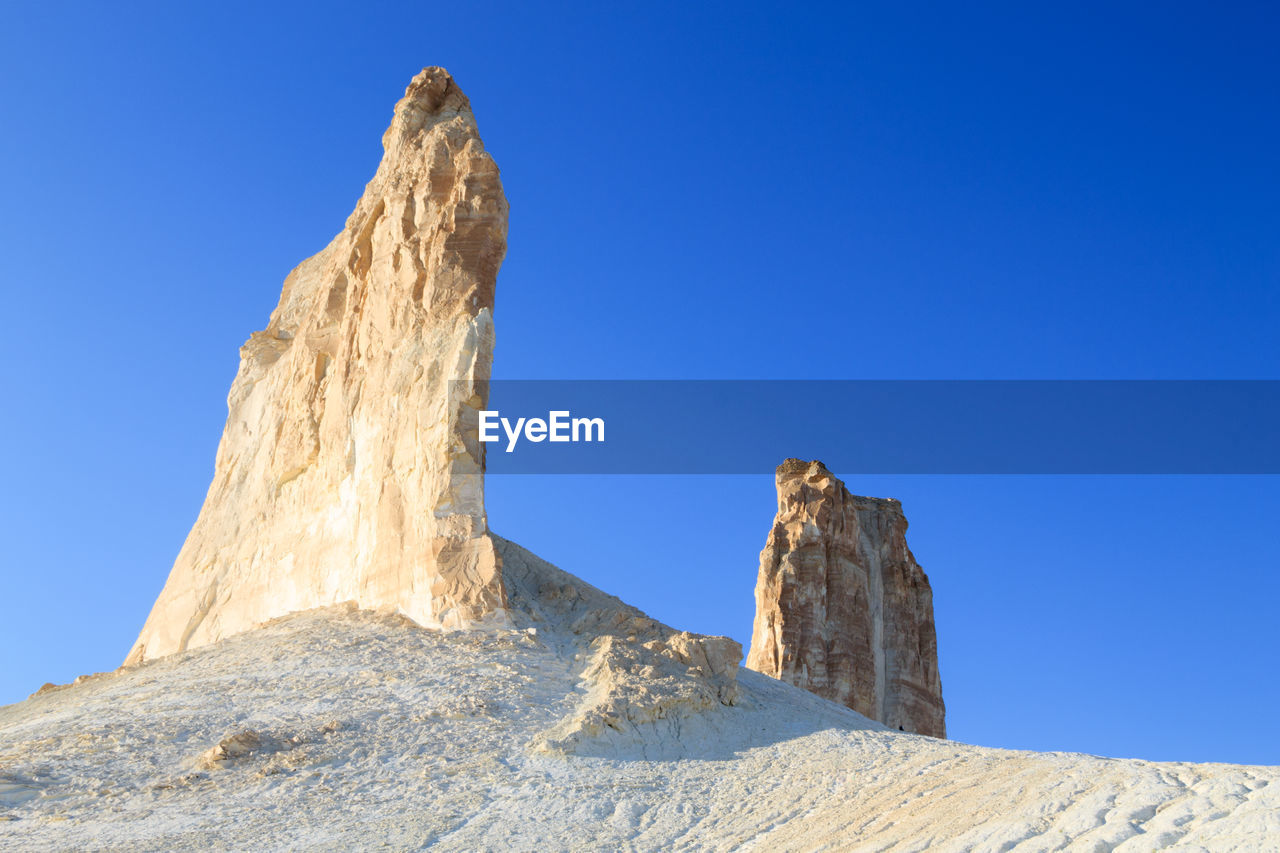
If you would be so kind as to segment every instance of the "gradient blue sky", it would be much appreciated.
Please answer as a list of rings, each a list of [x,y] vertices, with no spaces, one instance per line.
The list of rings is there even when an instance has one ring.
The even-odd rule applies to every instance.
[[[0,340],[5,406],[0,517],[0,703],[121,661],[159,590],[207,488],[240,343],[265,323],[287,271],[337,233],[376,165],[392,105],[422,65],[446,65],[468,94],[511,201],[510,249],[498,286],[496,376],[510,378],[1280,378],[1280,91],[1275,50],[1280,14],[1266,4],[953,4],[777,5],[277,4],[7,4],[0,13],[0,236],[7,328]],[[900,497],[911,521],[910,544],[933,580],[950,734],[970,743],[1151,758],[1279,763],[1276,615],[1280,484],[1275,477],[867,477],[842,471],[854,492]],[[499,477],[490,482],[490,519],[495,530],[679,627],[748,639],[757,560],[774,508],[771,472],[739,477]]]

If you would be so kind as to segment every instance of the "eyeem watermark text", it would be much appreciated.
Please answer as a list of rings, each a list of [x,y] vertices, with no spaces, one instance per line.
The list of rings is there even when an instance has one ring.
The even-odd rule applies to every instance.
[[[502,441],[502,436],[497,432],[500,426],[507,439],[506,453],[512,452],[522,434],[530,442],[538,443],[547,440],[554,442],[604,442],[604,418],[573,418],[568,410],[549,411],[547,419],[537,418],[517,418],[513,424],[510,419],[501,417],[498,410],[480,410],[479,415],[479,437],[481,442],[489,443]]]

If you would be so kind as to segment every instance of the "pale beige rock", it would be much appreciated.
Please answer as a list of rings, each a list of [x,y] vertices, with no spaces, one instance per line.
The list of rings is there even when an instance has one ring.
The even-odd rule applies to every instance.
[[[495,279],[505,252],[508,208],[496,165],[482,145],[468,101],[444,69],[427,68],[412,80],[383,138],[384,157],[344,229],[325,249],[290,272],[267,328],[250,336],[228,398],[229,413],[205,504],[127,661],[135,663],[206,644],[287,613],[344,602],[401,613],[421,625],[452,628],[504,617],[505,603],[498,557],[487,529],[483,497],[484,452],[476,433],[477,411],[485,406],[492,354]]]
[[[657,725],[659,740],[674,748],[679,730],[692,719],[738,702],[737,675],[743,652],[739,643],[727,637],[702,635],[675,630],[501,537],[494,537],[503,563],[504,580],[515,624],[531,629],[540,642],[556,647],[561,654],[580,662],[579,683],[583,693],[569,713],[535,738],[532,745],[537,752],[560,755],[617,749],[620,744],[644,742],[647,730]],[[650,742],[649,755],[660,754],[661,746]]]
[[[227,736],[197,758],[196,766],[205,769],[210,769],[236,759],[247,757],[264,749],[264,741],[257,731],[249,729]]]
[[[789,459],[777,468],[778,512],[761,559],[756,593],[756,613],[747,667],[845,705],[892,728],[945,738],[945,712],[938,669],[931,586],[906,544],[907,523],[898,501],[855,496],[820,462]]]

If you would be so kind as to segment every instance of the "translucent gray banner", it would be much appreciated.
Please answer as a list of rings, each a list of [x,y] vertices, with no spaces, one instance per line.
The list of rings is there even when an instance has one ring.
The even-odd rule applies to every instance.
[[[1280,381],[1112,381],[542,380],[495,380],[489,384],[488,403],[479,420],[490,473],[641,474],[749,474],[769,472],[785,457],[816,458],[846,474],[1280,474]]]

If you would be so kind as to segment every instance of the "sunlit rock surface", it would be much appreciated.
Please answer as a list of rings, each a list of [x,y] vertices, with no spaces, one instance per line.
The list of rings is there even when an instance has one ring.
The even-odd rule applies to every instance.
[[[907,523],[897,500],[855,496],[821,463],[788,458],[776,471],[778,511],[760,562],[756,592],[756,612],[747,666],[849,707],[895,729],[945,738],[945,711],[938,668],[931,586],[906,544]]]
[[[283,614],[344,602],[397,612],[425,626],[456,627],[502,618],[505,608],[499,561],[487,528],[483,496],[484,453],[476,435],[477,411],[484,407],[492,358],[495,281],[505,252],[508,208],[496,165],[482,144],[467,98],[443,69],[427,68],[412,80],[383,137],[383,159],[342,231],[325,249],[291,271],[265,331],[255,332],[242,348],[240,367],[228,397],[229,413],[205,504],[127,661],[134,663],[201,646]]]

